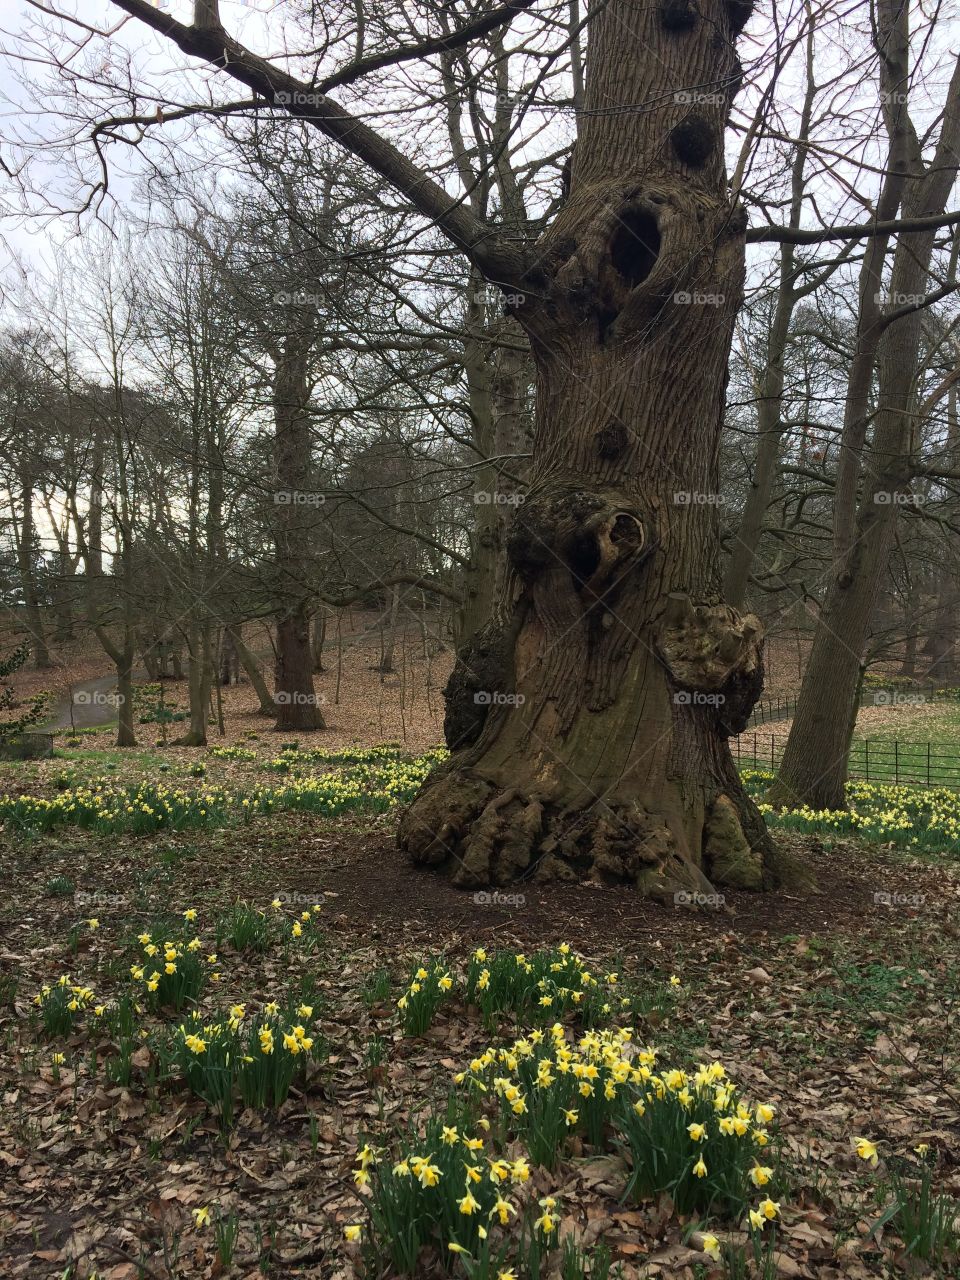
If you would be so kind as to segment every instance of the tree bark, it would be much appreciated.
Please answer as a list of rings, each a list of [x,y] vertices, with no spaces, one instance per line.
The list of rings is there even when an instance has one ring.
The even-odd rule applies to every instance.
[[[471,298],[465,343],[465,363],[476,444],[482,455],[495,460],[476,470],[473,495],[475,516],[470,561],[464,576],[464,602],[457,619],[458,644],[465,645],[491,616],[495,601],[504,588],[503,575],[507,567],[506,547],[516,510],[523,500],[522,488],[515,478],[524,477],[528,466],[520,455],[530,450],[528,411],[529,353],[523,349],[523,334],[519,325],[510,319],[495,326],[485,323],[487,289]]]
[[[919,426],[916,398],[922,312],[917,307],[901,315],[901,299],[924,295],[936,233],[932,230],[901,235],[895,252],[890,284],[890,308],[899,318],[886,317],[878,342],[878,386],[873,438],[865,459],[862,495],[852,526],[841,501],[839,478],[836,499],[836,561],[816,630],[794,718],[778,774],[768,796],[777,805],[805,804],[816,809],[844,809],[846,804],[845,790],[858,687],[869,629],[894,537],[900,506],[911,500],[910,483],[916,473]],[[907,218],[935,215],[944,209],[960,164],[960,63],[958,59],[949,89],[940,140],[928,167],[924,167],[920,147],[903,103],[901,126],[909,140],[902,213]],[[899,0],[887,0],[888,22],[896,23],[901,44],[906,41],[906,12]],[[862,375],[855,362],[850,381]],[[897,64],[905,76],[906,62]]]
[[[314,614],[312,640],[313,670],[315,674],[323,673],[325,669],[323,662],[323,651],[326,637],[327,615],[326,606],[321,605]]]
[[[270,717],[276,715],[276,704],[270,693],[265,679],[255,658],[242,638],[241,627],[238,625],[228,628],[239,660],[257,695],[259,703],[258,714]]]
[[[913,679],[916,675],[919,624],[919,619],[915,617],[908,622],[905,635],[903,659],[897,673],[900,676]]]
[[[21,476],[22,519],[17,540],[17,559],[27,625],[31,638],[31,646],[35,669],[48,670],[51,664],[40,605],[40,595],[34,563],[35,534],[32,479],[27,473]]]
[[[743,791],[726,741],[743,726],[762,685],[761,624],[725,605],[719,590],[718,454],[730,342],[743,287],[745,216],[727,197],[722,138],[738,64],[731,43],[742,10],[714,1],[685,9],[682,30],[665,19],[666,8],[610,0],[593,17],[582,125],[572,165],[570,198],[542,240],[515,315],[530,336],[537,377],[535,437],[529,487],[508,541],[508,568],[489,620],[460,655],[446,692],[448,733],[457,750],[427,781],[401,822],[400,841],[414,861],[445,868],[461,886],[507,882],[521,875],[572,878],[587,874],[630,883],[647,893],[711,892],[711,883],[759,887],[775,878],[774,853],[760,816]]]
[[[276,730],[312,731],[326,728],[313,683],[313,660],[310,643],[310,602],[314,593],[308,578],[312,570],[313,515],[317,508],[311,500],[311,451],[308,409],[310,394],[308,370],[312,333],[307,320],[298,320],[295,308],[291,308],[288,329],[275,362],[274,387],[275,453],[277,476],[275,536],[278,608],[277,627],[277,685],[274,697],[277,713]]]
[[[137,746],[134,725],[133,678],[133,666],[135,650],[131,632],[124,637],[123,647],[119,650],[116,664],[118,683],[118,726],[117,747]]]
[[[724,597],[735,609],[743,607],[764,521],[778,475],[780,450],[783,431],[782,407],[785,379],[784,365],[791,322],[797,302],[819,284],[820,280],[799,288],[795,272],[796,254],[793,245],[783,244],[780,255],[779,284],[759,390],[757,414],[758,437],[755,463],[739,527],[734,536],[724,580]],[[806,90],[797,131],[798,140],[791,167],[791,197],[789,226],[799,228],[803,214],[804,174],[807,151],[804,142],[809,128],[817,87],[814,75],[814,26],[811,22],[808,34],[806,57]]]
[[[174,741],[173,745],[191,746],[198,747],[207,745],[207,731],[213,672],[211,648],[211,622],[209,616],[205,614],[196,619],[190,630],[188,653],[188,686],[190,725],[188,732]]]
[[[381,659],[378,669],[381,674],[394,674],[394,661],[399,614],[401,587],[396,583],[391,587],[390,607],[387,620],[387,624],[382,645]]]

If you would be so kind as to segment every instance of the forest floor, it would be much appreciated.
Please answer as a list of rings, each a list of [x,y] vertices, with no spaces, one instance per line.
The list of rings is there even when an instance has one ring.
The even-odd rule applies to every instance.
[[[668,1193],[624,1198],[629,1154],[609,1125],[595,1144],[575,1127],[505,1197],[529,1223],[552,1195],[562,1245],[544,1255],[541,1276],[602,1275],[609,1247],[614,1276],[739,1276],[738,1250],[758,1248],[766,1274],[809,1277],[958,1274],[954,1238],[926,1240],[934,1261],[908,1255],[910,1190],[932,1183],[935,1193],[960,1196],[960,1081],[957,1036],[960,864],[938,865],[846,838],[831,845],[787,833],[781,837],[817,875],[817,893],[728,894],[723,911],[704,912],[643,902],[615,888],[522,885],[510,896],[466,895],[402,860],[393,843],[394,816],[329,818],[283,812],[236,828],[138,836],[71,829],[0,844],[0,875],[6,888],[0,922],[0,1165],[0,1274],[23,1278],[276,1276],[353,1277],[396,1274],[374,1250],[369,1189],[354,1185],[357,1153],[369,1143],[384,1168],[400,1157],[403,1129],[432,1111],[444,1118],[455,1075],[485,1050],[557,1016],[534,1005],[506,1008],[490,1030],[470,997],[469,972],[475,948],[533,961],[567,942],[597,975],[618,974],[599,1024],[633,1027],[635,1044],[657,1048],[659,1072],[720,1060],[747,1099],[776,1108],[761,1162],[775,1172],[762,1192],[747,1185],[743,1210],[772,1189],[780,1214],[761,1231],[745,1231],[744,1214],[679,1205]],[[164,1038],[186,1014],[152,1006],[129,967],[143,956],[138,934],[175,941],[195,931],[223,977],[197,994],[204,1024],[218,1024],[235,1003],[255,1029],[269,1000],[303,1002],[300,1017],[314,1043],[309,1063],[280,1107],[240,1107],[228,1127],[165,1059]],[[423,1027],[411,1027],[396,1005],[420,965],[451,974],[452,987]],[[34,996],[62,976],[91,993],[64,1025],[48,1034]],[[498,1125],[484,1138],[492,1159],[529,1150],[523,1134]],[[238,901],[266,924],[251,942],[236,925]],[[412,1274],[442,1275],[446,1260],[424,1248]],[[533,1276],[530,1260],[509,1254],[500,1270]],[[853,1138],[876,1143],[878,1165],[857,1157]],[[708,1230],[729,1257],[716,1263],[702,1251]],[[584,1030],[574,1008],[561,1015],[570,1042]],[[709,1163],[725,1138],[711,1135],[701,1149]],[[594,1266],[568,1270],[575,1246]],[[359,1243],[344,1240],[344,1228],[362,1226]],[[304,910],[311,917],[297,939],[293,928]],[[702,1147],[681,1134],[692,1159]],[[502,1237],[520,1250],[516,1228]]]
[[[407,638],[397,676],[374,674],[380,640],[366,627],[319,679],[331,728],[319,735],[279,735],[250,708],[248,687],[224,690],[227,735],[203,750],[165,746],[157,724],[137,724],[140,748],[116,750],[109,725],[58,739],[55,758],[0,766],[0,1277],[31,1280],[175,1280],[214,1277],[443,1277],[521,1280],[788,1277],[960,1276],[956,1215],[960,1189],[960,795],[878,786],[855,791],[856,814],[771,816],[776,836],[816,877],[816,892],[728,893],[716,912],[640,901],[622,887],[517,885],[516,892],[465,894],[401,859],[394,841],[396,813],[435,758],[449,658]],[[605,1043],[597,1098],[556,1100],[571,1077],[525,1079],[529,1110],[517,1114],[491,1078],[480,1093],[488,1045],[508,1078],[521,1082],[525,1068],[509,1047],[519,1035],[535,1061],[549,1051],[583,1065]],[[699,1064],[721,1064],[738,1089],[720,1108],[750,1104],[748,1137],[722,1136],[711,1092],[678,1102]],[[437,1188],[392,1172],[412,1145],[443,1171]],[[865,709],[876,737],[904,711],[932,732],[942,707]],[[625,1098],[647,1097],[649,1131],[632,1131]],[[655,1086],[637,1076],[645,1047],[657,1050]],[[764,1199],[777,1206],[759,1228],[748,1217]],[[686,1131],[691,1114],[705,1122],[703,1143]],[[643,1169],[649,1185],[632,1193],[628,1182]],[[760,798],[766,779],[751,774],[747,782]],[[70,680],[103,674],[78,664]],[[461,1142],[468,1133],[484,1143],[478,1154]],[[481,1209],[463,1211],[471,1185]]]

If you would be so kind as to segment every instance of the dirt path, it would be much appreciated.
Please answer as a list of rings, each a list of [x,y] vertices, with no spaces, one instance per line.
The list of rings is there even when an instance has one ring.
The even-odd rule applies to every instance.
[[[117,680],[115,674],[80,682],[72,686],[71,694],[60,699],[54,708],[50,719],[39,728],[41,732],[61,732],[74,727],[78,729],[105,726],[117,721],[117,704],[116,700]]]

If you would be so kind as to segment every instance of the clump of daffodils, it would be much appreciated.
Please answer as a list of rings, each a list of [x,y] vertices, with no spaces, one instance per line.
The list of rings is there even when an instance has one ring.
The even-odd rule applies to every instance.
[[[214,1020],[205,1020],[198,1010],[154,1043],[163,1076],[183,1078],[190,1090],[205,1100],[227,1126],[232,1122],[237,1096],[246,1108],[276,1107],[286,1100],[295,1079],[304,1077],[309,1062],[317,1057],[321,1046],[310,1025],[314,1007],[302,1003],[283,1007],[273,1000],[254,1013],[246,1003],[231,1006],[226,1015]]]
[[[468,966],[465,987],[467,1001],[478,1008],[486,1025],[493,1028],[499,1016],[506,1014],[526,1023],[548,1023],[575,1009],[588,1024],[612,1013],[620,1004],[619,996],[612,992],[618,981],[617,973],[593,974],[581,956],[565,943],[556,948],[542,950],[529,955],[508,951],[498,951],[489,955],[482,946],[475,950]]]
[[[178,1010],[198,1002],[208,983],[220,981],[218,956],[212,949],[204,944],[196,931],[197,910],[188,908],[181,913],[182,923],[164,928],[162,932],[142,931],[137,940],[139,954],[129,970],[131,978],[144,991],[151,1008],[169,1007]]]
[[[430,1025],[438,1009],[450,995],[454,987],[454,980],[442,958],[418,963],[414,969],[406,989],[397,1002],[405,1034],[412,1035],[422,1035]]]
[[[527,1146],[536,1163],[553,1169],[576,1134],[600,1149],[608,1138],[630,1155],[632,1167],[625,1193],[644,1198],[669,1189],[680,1211],[742,1209],[751,1191],[775,1181],[774,1167],[760,1158],[770,1141],[768,1126],[776,1114],[769,1104],[750,1105],[742,1099],[721,1062],[701,1064],[693,1074],[659,1064],[655,1049],[636,1046],[631,1029],[590,1030],[575,1040],[558,1021],[546,1030],[535,1028],[506,1047],[485,1049],[454,1081],[481,1105],[495,1105],[503,1130],[517,1135]]]
[[[532,1169],[527,1157],[516,1153],[509,1159],[490,1137],[490,1125],[451,1105],[444,1114],[429,1116],[422,1131],[408,1133],[392,1153],[367,1143],[358,1150],[353,1180],[368,1204],[371,1242],[385,1260],[400,1274],[415,1274],[421,1250],[430,1243],[441,1252],[479,1261],[486,1266],[509,1247],[509,1234],[528,1210],[536,1212],[527,1194]],[[559,1219],[555,1214],[556,1201],[548,1198],[541,1201],[536,1229],[545,1238],[555,1233]],[[483,1274],[496,1275],[496,1270],[483,1270]]]
[[[44,984],[34,998],[34,1005],[38,1007],[45,1034],[49,1036],[62,1036],[70,1034],[74,1029],[81,1014],[92,1009],[95,1003],[95,995],[91,988],[73,982],[69,974],[62,974],[55,984]]]

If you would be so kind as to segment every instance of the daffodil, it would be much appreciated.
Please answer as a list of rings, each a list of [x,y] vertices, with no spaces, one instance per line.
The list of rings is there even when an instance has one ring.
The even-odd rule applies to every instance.
[[[463,1215],[469,1216],[480,1209],[480,1205],[468,1187],[464,1197],[458,1201],[458,1206],[459,1212]]]
[[[871,1141],[864,1137],[855,1137],[851,1139],[858,1157],[868,1162],[875,1168],[878,1163],[879,1156],[876,1145]]]
[[[417,1175],[418,1179],[423,1187],[433,1187],[438,1185],[441,1175],[441,1171],[439,1167],[428,1162],[422,1164]]]
[[[502,1197],[498,1196],[490,1215],[491,1217],[496,1214],[502,1227],[508,1225],[510,1214],[515,1215],[516,1211],[515,1207]]]
[[[702,1251],[715,1261],[719,1261],[721,1256],[720,1251],[719,1240],[715,1235],[707,1233],[702,1236]]]
[[[192,1214],[195,1224],[198,1228],[202,1228],[208,1224],[210,1219],[210,1212],[208,1207],[203,1207],[192,1210]]]
[[[344,1229],[344,1238],[351,1243],[356,1242],[360,1239],[363,1227],[359,1224],[348,1224]]]

